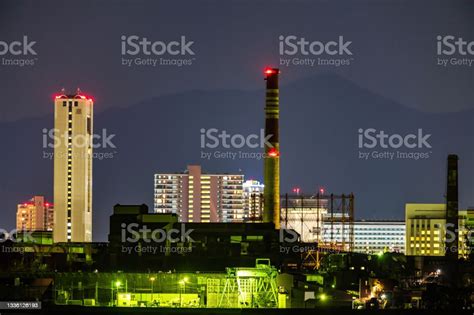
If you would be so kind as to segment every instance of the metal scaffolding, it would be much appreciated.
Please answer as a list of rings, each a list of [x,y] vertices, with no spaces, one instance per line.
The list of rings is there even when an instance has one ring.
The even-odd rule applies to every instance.
[[[208,290],[220,293],[220,297],[218,307],[227,308],[274,308],[278,307],[278,289],[276,283],[277,270],[271,266],[269,259],[257,259],[256,268],[227,268],[227,275],[222,289],[211,286],[211,283],[208,283]]]
[[[318,193],[314,195],[292,195],[286,194],[282,197],[281,206],[282,204],[281,217],[282,227],[294,230],[299,233],[301,242],[306,243],[317,243],[317,250],[309,250],[302,253],[302,258],[303,262],[316,268],[319,266],[320,256],[329,251],[337,251],[352,252],[354,245],[354,194],[343,194],[339,195],[331,194],[322,194]]]

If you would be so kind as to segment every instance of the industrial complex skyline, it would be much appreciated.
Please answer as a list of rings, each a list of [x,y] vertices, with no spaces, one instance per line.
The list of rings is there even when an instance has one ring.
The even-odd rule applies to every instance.
[[[0,4],[2,20],[9,25],[2,34],[0,41],[7,43],[17,41],[31,45],[27,56],[1,55],[5,59],[36,59],[33,66],[1,66],[0,78],[3,88],[0,115],[0,134],[5,147],[0,170],[9,183],[2,182],[0,196],[7,209],[15,209],[18,202],[37,194],[53,199],[52,150],[43,148],[43,130],[54,128],[52,97],[63,87],[71,93],[78,87],[95,98],[95,130],[101,135],[104,128],[115,146],[96,149],[94,187],[102,187],[93,199],[95,229],[93,240],[107,239],[106,225],[111,207],[116,203],[145,203],[152,207],[154,198],[149,186],[154,173],[183,171],[187,165],[198,164],[211,173],[240,172],[248,179],[263,181],[263,166],[257,158],[217,156],[216,151],[227,152],[226,148],[204,149],[200,146],[201,129],[216,129],[232,134],[259,134],[264,125],[258,101],[264,96],[260,73],[265,65],[279,67],[283,76],[280,85],[285,90],[280,96],[282,117],[280,142],[287,150],[281,161],[281,193],[290,192],[296,185],[305,193],[316,192],[321,186],[334,193],[353,192],[357,197],[357,218],[374,219],[378,218],[403,219],[405,202],[443,203],[442,187],[444,159],[448,153],[458,153],[462,160],[463,175],[474,172],[472,151],[467,144],[474,142],[473,130],[468,127],[474,118],[471,66],[439,66],[436,60],[452,57],[468,59],[470,55],[438,55],[438,46],[445,50],[458,38],[471,43],[472,11],[466,1],[460,1],[445,7],[422,1],[408,5],[394,4],[394,11],[371,5],[359,7],[347,2],[337,4],[304,2],[301,10],[288,3],[265,11],[255,10],[249,18],[248,11],[236,4],[230,10],[219,4],[188,4],[195,15],[176,15],[175,4],[147,4],[148,10],[105,3],[90,3],[107,27],[94,20],[82,26],[79,16],[92,13],[83,2],[72,2],[66,7],[59,2],[49,1],[43,5],[11,4],[7,1]],[[149,58],[146,54],[135,55],[136,43],[144,38],[151,42],[177,42],[187,48],[180,60],[194,59],[189,66],[122,66],[122,59]],[[340,59],[354,58],[345,66],[283,65],[280,60],[317,58],[293,52],[302,38],[306,41],[326,43],[333,41],[346,47]],[[388,150],[381,147],[359,149],[359,135],[368,146],[381,130],[388,135],[431,135],[426,141],[432,148]],[[460,176],[460,203],[464,209],[473,205],[473,178]],[[14,212],[0,212],[0,219],[9,227],[16,225]],[[66,13],[39,23],[38,17],[72,10],[78,15],[66,20]],[[208,26],[201,24],[197,13],[211,16]],[[387,155],[395,152],[416,154],[408,158]],[[80,63],[69,58],[82,50]],[[266,27],[274,18],[281,22],[270,29]],[[423,10],[424,16],[412,16],[411,11]],[[135,185],[127,185],[121,178],[132,178]],[[356,17],[366,15],[367,25]],[[73,75],[64,75],[64,64]],[[261,151],[250,149],[243,152],[249,154]],[[84,43],[97,49],[83,49]],[[219,25],[219,31],[209,25]]]
[[[471,314],[474,309],[474,102],[474,64],[474,7],[470,0],[398,0],[374,4],[371,0],[250,2],[235,1],[136,1],[52,0],[5,0],[0,3],[0,140],[2,144],[0,198],[0,315],[18,309],[39,314],[139,313],[214,314],[275,314],[355,313],[361,310],[408,313],[423,310]]]

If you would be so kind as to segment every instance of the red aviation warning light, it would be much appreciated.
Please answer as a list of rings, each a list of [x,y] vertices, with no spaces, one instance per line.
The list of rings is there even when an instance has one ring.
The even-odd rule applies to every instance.
[[[275,74],[279,74],[279,70],[274,68],[268,67],[267,66],[264,70],[264,74],[267,76],[273,75]]]
[[[80,94],[79,94],[75,96],[75,98],[79,98],[85,100],[87,99],[88,101],[93,102],[93,100],[91,96],[87,96]]]
[[[275,148],[271,148],[268,152],[268,156],[271,157],[279,157],[280,154],[279,153]]]
[[[71,98],[78,99],[86,100],[92,102],[93,102],[93,98],[91,96],[85,95],[79,90],[77,91],[75,95],[67,95],[64,89],[58,94],[54,95],[54,99],[56,100],[63,99],[67,99]]]

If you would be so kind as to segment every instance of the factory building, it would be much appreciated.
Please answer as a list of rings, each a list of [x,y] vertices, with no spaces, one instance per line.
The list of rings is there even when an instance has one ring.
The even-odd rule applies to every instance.
[[[172,213],[149,213],[147,205],[116,205],[110,219],[109,247],[112,265],[119,269],[141,270],[145,267],[158,270],[167,270],[171,269],[205,271],[225,270],[231,260],[233,266],[242,267],[253,266],[256,259],[264,257],[270,259],[273,265],[280,266],[286,261],[298,261],[300,252],[292,252],[282,256],[279,248],[284,245],[280,240],[280,232],[274,229],[273,223],[191,223],[179,222],[177,215]],[[300,243],[292,243],[294,247]]]
[[[355,252],[369,254],[376,254],[386,252],[405,253],[405,221],[374,220],[357,220],[353,222],[354,242],[353,251]],[[342,242],[342,226],[340,223],[336,223],[332,226],[335,231],[334,236],[336,242]],[[330,223],[324,223],[324,241],[329,242],[330,236]],[[345,229],[345,238],[349,239],[349,230]]]

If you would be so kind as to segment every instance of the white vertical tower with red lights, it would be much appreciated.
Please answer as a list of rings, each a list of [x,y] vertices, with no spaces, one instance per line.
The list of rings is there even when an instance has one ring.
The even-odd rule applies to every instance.
[[[75,95],[60,94],[55,97],[54,106],[54,200],[55,207],[54,216],[54,230],[53,234],[54,242],[92,242],[92,192],[93,126],[93,99],[85,96],[78,90]]]

